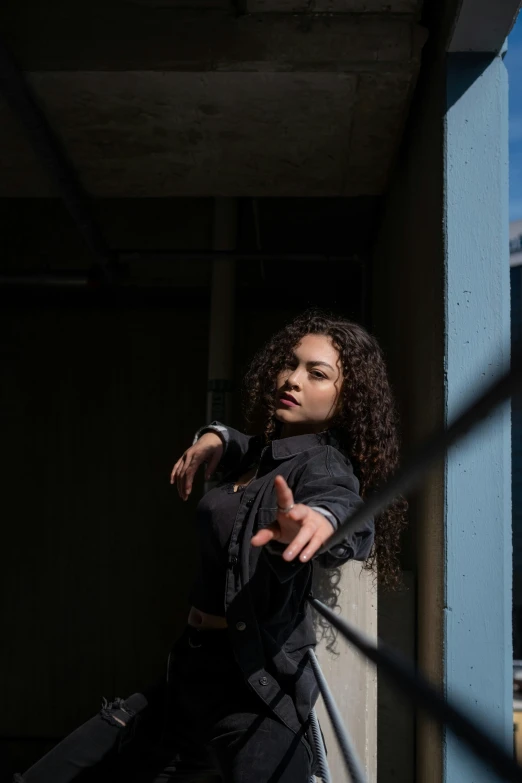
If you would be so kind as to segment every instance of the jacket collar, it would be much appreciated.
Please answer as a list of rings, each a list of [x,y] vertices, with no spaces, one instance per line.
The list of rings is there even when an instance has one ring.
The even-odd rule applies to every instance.
[[[298,435],[280,439],[276,439],[271,442],[272,457],[276,460],[281,460],[289,458],[299,453],[310,449],[320,445],[330,445],[340,450],[339,440],[336,436],[334,430],[328,430],[318,433]]]

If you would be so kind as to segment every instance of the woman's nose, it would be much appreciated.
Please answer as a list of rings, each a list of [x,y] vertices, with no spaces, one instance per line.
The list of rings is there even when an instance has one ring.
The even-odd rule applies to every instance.
[[[299,373],[297,372],[293,372],[287,379],[287,385],[288,385],[292,388],[299,388],[300,386]]]

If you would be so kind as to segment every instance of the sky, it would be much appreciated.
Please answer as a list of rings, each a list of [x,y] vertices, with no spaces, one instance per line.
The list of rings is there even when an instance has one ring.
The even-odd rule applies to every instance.
[[[509,76],[509,143],[510,165],[510,220],[522,220],[522,11],[508,39],[508,51],[505,58],[505,63],[507,67]]]

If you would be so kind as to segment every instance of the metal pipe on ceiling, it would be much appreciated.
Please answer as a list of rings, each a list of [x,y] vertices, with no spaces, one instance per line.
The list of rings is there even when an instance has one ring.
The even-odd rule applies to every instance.
[[[90,286],[90,279],[85,273],[77,276],[73,275],[64,275],[55,273],[49,274],[37,274],[13,275],[0,275],[0,287],[14,287],[27,288],[32,287],[63,288],[80,288]]]
[[[118,253],[119,261],[126,264],[130,263],[145,262],[149,263],[170,261],[174,262],[181,261],[207,262],[219,259],[234,259],[244,262],[267,261],[297,263],[305,262],[320,263],[328,262],[361,263],[360,257],[353,255],[333,255],[321,253],[289,252],[291,253],[265,251],[261,252],[223,251],[210,250],[201,252],[187,251],[144,252],[136,251],[122,251]]]
[[[146,254],[125,252],[118,256],[122,268],[132,262],[144,262],[151,263],[168,260],[174,262],[209,262],[214,260],[251,262],[258,261],[284,263],[356,263],[362,267],[360,258],[353,256],[330,256],[322,254],[290,253],[271,254],[266,252],[262,253],[246,254],[238,251],[230,252],[209,251],[204,253],[158,253]],[[0,286],[9,287],[86,287],[99,288],[103,281],[85,270],[77,274],[56,271],[42,272],[33,271],[25,274],[0,274]],[[152,287],[158,283],[144,282],[135,276],[112,280],[115,286],[123,288]],[[175,287],[176,283],[174,279],[170,282],[163,279],[160,286],[166,288]]]

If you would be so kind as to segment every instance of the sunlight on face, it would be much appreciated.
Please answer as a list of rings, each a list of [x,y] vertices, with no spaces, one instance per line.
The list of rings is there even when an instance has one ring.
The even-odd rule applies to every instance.
[[[280,372],[277,378],[276,405],[276,419],[283,424],[283,437],[290,435],[311,432],[319,432],[327,428],[335,413],[342,382],[342,371],[339,353],[328,336],[322,335],[310,334],[305,336],[295,348],[292,362]]]

